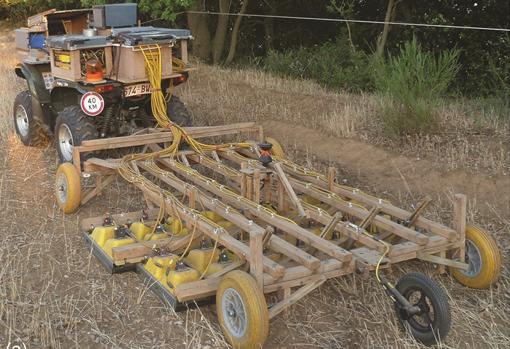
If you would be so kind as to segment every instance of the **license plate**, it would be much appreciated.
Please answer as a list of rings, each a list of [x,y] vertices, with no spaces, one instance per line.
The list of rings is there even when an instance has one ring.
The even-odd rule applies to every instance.
[[[143,84],[138,84],[126,86],[124,90],[125,97],[137,96],[138,95],[150,94],[151,92],[151,87],[150,83],[141,83]]]

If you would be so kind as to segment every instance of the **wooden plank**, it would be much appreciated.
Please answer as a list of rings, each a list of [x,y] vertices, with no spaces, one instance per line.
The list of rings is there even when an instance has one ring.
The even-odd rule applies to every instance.
[[[242,209],[251,214],[263,220],[270,225],[274,226],[286,232],[307,244],[312,246],[333,257],[341,261],[348,261],[352,259],[352,255],[341,247],[337,246],[326,240],[322,239],[305,229],[283,217],[278,216],[271,212],[261,209],[260,205],[254,204],[249,204],[242,200],[238,200],[237,195],[232,196],[226,195],[224,189],[223,190],[214,185],[210,180],[205,180],[197,176],[189,176],[187,172],[180,168],[182,165],[172,160],[166,160],[168,164],[169,169],[181,175],[197,185],[198,185],[212,193],[221,197],[223,202],[226,202],[238,209]]]
[[[440,265],[444,265],[456,268],[463,270],[468,270],[469,268],[469,264],[462,262],[457,261],[444,258],[426,253],[418,252],[417,254],[417,258],[426,261],[436,264]]]
[[[358,230],[347,222],[341,222],[336,225],[335,230],[342,234],[359,242],[366,246],[381,252],[385,251],[385,246],[381,242],[377,241],[368,235],[363,233],[364,230],[360,228]],[[306,216],[322,224],[327,224],[332,221],[332,216],[327,213],[328,212],[315,210],[305,205]]]
[[[87,152],[101,150],[139,146],[154,143],[160,143],[171,142],[173,139],[173,134],[169,131],[165,131],[161,132],[140,135],[117,137],[102,139],[89,140],[83,141],[81,145],[73,148],[80,152]],[[236,134],[244,132],[253,132],[256,126],[253,122],[248,122],[222,126],[194,127],[184,128],[188,135],[194,138],[200,138]]]
[[[323,277],[319,279],[311,282],[303,286],[288,297],[272,306],[269,310],[269,319],[273,318],[284,310],[290,306],[294,304],[304,297],[310,293],[325,282],[327,278]]]
[[[264,234],[250,234],[249,238],[250,250],[250,254],[249,258],[250,264],[250,273],[253,277],[261,289],[263,288],[263,264],[262,260],[263,256],[263,244],[262,242]]]
[[[213,198],[208,196],[195,187],[192,188],[196,190],[196,197],[208,208],[247,232],[251,232],[254,234],[265,234],[265,229],[256,224],[234,209],[226,205],[219,200]],[[320,265],[320,261],[316,258],[308,254],[302,250],[288,243],[277,236],[272,235],[268,247],[276,252],[281,253],[298,262],[304,265],[311,270],[315,269]],[[179,191],[184,192],[187,183],[177,178],[172,174],[169,176],[160,176],[156,173],[152,172],[148,166],[142,162],[139,166]],[[158,160],[165,165],[169,167],[172,165],[165,159]]]
[[[459,243],[458,257],[461,262],[465,262],[465,236],[467,217],[467,199],[466,195],[460,194],[455,194],[454,199],[454,210],[453,214],[454,218],[453,223],[454,229],[456,230]]]
[[[259,169],[255,169],[253,175],[252,182],[253,180],[253,196],[252,201],[257,202],[255,203],[260,203],[260,191],[261,177],[261,173]]]
[[[328,186],[328,190],[332,191],[333,188],[335,183],[336,173],[336,168],[334,167],[328,167],[327,178]]]
[[[311,196],[348,214],[363,220],[367,218],[370,214],[369,212],[363,209],[332,195],[328,195],[328,191],[324,189],[319,189],[311,183],[303,183],[300,181],[290,177],[290,182],[297,191]],[[426,245],[429,239],[428,236],[414,230],[405,227],[382,216],[374,216],[373,224],[380,228],[388,231],[405,239],[416,243],[420,245]],[[321,193],[321,191],[325,191],[325,193]]]
[[[218,214],[227,220],[233,223],[250,234],[264,234],[265,230],[248,219],[238,212],[219,200],[206,195],[196,187],[194,187],[196,191],[196,198],[208,209]],[[153,172],[146,164],[140,161],[139,167],[149,172],[182,193],[189,189],[190,185],[174,176],[161,176],[157,173]],[[284,274],[285,269],[277,263],[266,257],[263,257],[263,266],[264,271],[276,277],[280,277]],[[237,251],[243,252],[239,256],[248,260],[249,248],[244,243],[232,237],[227,239],[236,245]],[[158,159],[163,165],[171,165],[168,159]],[[228,248],[231,246],[224,245]],[[207,233],[210,237],[210,232]]]
[[[209,275],[205,277],[206,279],[211,278],[217,278],[222,276],[229,272],[234,270],[242,266],[246,263],[246,260],[239,260],[231,263],[222,270],[219,271],[215,273]]]
[[[268,275],[264,273],[264,293],[268,293],[291,287],[300,286],[323,277],[330,278],[337,277],[353,273],[355,270],[355,265],[354,261],[342,264],[338,260],[330,259],[321,262],[321,267],[314,273],[301,266],[287,268],[287,271],[284,277],[279,280],[275,280]]]
[[[305,212],[298,197],[297,196],[292,186],[279,163],[271,163],[269,167],[273,168],[278,176],[279,180],[282,184],[284,188],[298,212],[301,217],[305,217]]]
[[[183,302],[196,300],[207,297],[215,295],[219,285],[221,278],[208,278],[197,281],[190,282],[178,285],[175,290],[175,294],[179,302]]]
[[[394,217],[402,220],[406,220],[411,216],[411,212],[405,210],[390,204],[382,200],[353,188],[349,188],[334,184],[331,191],[341,196],[361,203],[370,206],[380,205],[381,211]],[[417,227],[428,230],[432,233],[442,236],[450,240],[456,239],[457,237],[456,231],[441,224],[420,216],[415,220],[414,225]],[[328,184],[326,179],[301,174],[293,168],[293,164],[285,163],[283,167],[286,172],[299,179],[308,181],[324,189],[328,189]]]
[[[94,188],[84,194],[81,200],[81,205],[84,205],[92,199],[100,194],[102,190],[112,182],[116,178],[115,175],[110,175],[105,178],[105,179],[100,181]]]
[[[272,235],[268,242],[268,247],[272,250],[276,252],[281,253],[295,261],[303,265],[307,268],[311,270],[317,269],[320,265],[320,260],[312,255],[280,238],[279,236]]]
[[[178,238],[170,238],[152,241],[145,241],[119,247],[114,247],[112,251],[113,262],[117,265],[125,264],[123,263],[128,260],[131,262],[139,262],[151,254],[154,248],[164,248],[171,252],[175,252],[185,248],[189,244],[192,234],[190,233],[189,235]],[[202,232],[196,232],[192,240],[196,240],[202,237]]]

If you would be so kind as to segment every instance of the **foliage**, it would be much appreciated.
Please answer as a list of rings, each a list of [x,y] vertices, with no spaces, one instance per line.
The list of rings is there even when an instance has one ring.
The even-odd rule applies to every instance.
[[[398,55],[390,55],[387,60],[379,59],[374,60],[375,85],[378,92],[382,95],[380,113],[384,128],[390,136],[421,133],[434,130],[437,126],[437,119],[436,108],[441,98],[446,92],[459,70],[458,58],[459,54],[457,50],[442,51],[436,58],[431,52],[425,52],[415,38],[402,46]]]
[[[26,17],[51,8],[66,9],[80,8],[80,0],[51,0],[47,1],[43,0],[0,0],[0,9],[4,11],[11,20],[15,22],[26,19]]]
[[[302,79],[312,79],[327,87],[358,92],[372,89],[373,83],[370,71],[369,57],[362,52],[353,51],[346,41],[340,39],[333,43],[329,42],[321,45],[309,48],[303,47],[283,52],[270,51],[264,62],[264,69],[267,71],[277,75],[286,76]]]

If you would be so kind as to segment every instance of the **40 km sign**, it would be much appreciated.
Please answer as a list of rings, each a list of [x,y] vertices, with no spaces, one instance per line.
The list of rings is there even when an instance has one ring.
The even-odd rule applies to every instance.
[[[81,101],[81,108],[86,115],[93,116],[97,116],[103,111],[104,107],[104,101],[103,97],[99,94],[95,92],[87,92],[82,96]]]

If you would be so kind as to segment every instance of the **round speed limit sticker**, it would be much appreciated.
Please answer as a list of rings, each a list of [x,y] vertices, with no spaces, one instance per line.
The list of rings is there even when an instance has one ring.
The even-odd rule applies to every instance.
[[[87,92],[82,96],[81,101],[81,108],[86,115],[93,116],[97,116],[103,111],[104,107],[104,101],[103,97],[99,94],[95,92]]]

